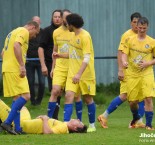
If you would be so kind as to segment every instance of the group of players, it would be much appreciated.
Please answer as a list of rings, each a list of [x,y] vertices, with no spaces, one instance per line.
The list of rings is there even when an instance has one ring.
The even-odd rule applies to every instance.
[[[73,103],[74,99],[81,104],[78,110],[76,123],[72,123],[77,127],[71,132],[86,132],[86,126],[81,123],[82,118],[81,95],[83,96],[88,108],[89,127],[88,127],[87,132],[92,132],[96,131],[95,122],[96,107],[93,98],[95,95],[96,87],[94,63],[94,53],[92,41],[90,34],[82,28],[84,24],[83,18],[79,14],[72,13],[68,10],[64,10],[60,15],[63,19],[63,24],[53,32],[53,38],[54,42],[53,53],[53,61],[51,75],[53,79],[51,95],[48,106],[48,116],[39,116],[41,123],[37,123],[39,120],[34,120],[33,124],[38,124],[42,129],[41,133],[53,133],[52,126],[55,121],[48,122],[49,118],[52,118],[56,105],[57,97],[61,94],[63,89],[65,89],[64,122],[70,122],[73,108]],[[133,115],[133,119],[129,125],[130,128],[137,128],[141,127],[149,130],[153,130],[152,124],[153,114],[153,105],[152,98],[154,95],[154,82],[153,67],[154,61],[153,59],[155,47],[155,40],[147,35],[147,31],[149,22],[146,17],[141,17],[140,13],[135,13],[131,15],[131,26],[132,28],[123,34],[118,51],[118,62],[119,70],[118,77],[121,82],[120,95],[113,100],[107,109],[103,114],[98,116],[98,120],[103,128],[108,128],[107,123],[108,115],[112,112],[121,104],[126,100],[128,100],[130,105],[131,111]],[[4,96],[13,96],[14,100],[12,104],[11,110],[8,116],[1,125],[3,129],[12,134],[22,134],[23,131],[20,125],[20,111],[22,108],[30,98],[30,96],[25,67],[26,52],[28,47],[28,40],[36,36],[39,32],[39,26],[35,21],[30,21],[23,27],[18,28],[9,33],[5,41],[5,44],[2,52],[3,60],[2,67],[4,92]],[[145,109],[146,125],[141,121],[144,114]],[[15,125],[15,131],[12,127],[12,121]],[[31,126],[30,121],[25,126]],[[29,129],[24,131],[32,133]]]
[[[149,23],[148,19],[146,17],[142,17],[140,13],[136,12],[131,15],[131,29],[130,29],[122,35],[121,41],[118,50],[118,77],[121,82],[119,83],[121,84],[120,89],[120,96],[116,97],[111,103],[105,112],[99,116],[98,115],[98,120],[102,126],[104,128],[108,128],[107,123],[107,119],[109,114],[111,113],[120,105],[125,101],[128,100],[133,117],[133,119],[129,125],[129,128],[145,128],[148,130],[155,130],[152,126],[153,112],[153,103],[152,99],[155,95],[154,88],[154,80],[153,65],[155,62],[153,58],[155,55],[155,40],[149,36],[147,34],[148,27]],[[145,112],[146,124],[142,123],[142,119],[142,118]]]
[[[48,117],[52,118],[56,105],[56,99],[60,94],[62,89],[65,87],[66,93],[65,97],[64,118],[64,122],[70,122],[72,113],[73,106],[74,96],[77,96],[77,100],[81,101],[81,97],[78,97],[82,94],[88,107],[89,120],[90,124],[86,132],[91,132],[96,130],[94,123],[95,123],[95,114],[96,110],[94,100],[93,102],[93,97],[95,94],[95,89],[96,85],[95,78],[94,61],[94,57],[93,46],[90,34],[85,30],[81,28],[84,24],[83,18],[79,15],[66,10],[60,13],[60,17],[63,17],[63,22],[62,26],[55,30],[53,36],[54,41],[53,58],[53,67],[51,72],[51,76],[53,79],[53,87],[52,89],[48,107]],[[30,98],[29,88],[26,76],[25,64],[26,54],[28,44],[28,40],[36,36],[39,32],[39,25],[34,21],[29,21],[24,27],[20,27],[16,29],[9,33],[5,41],[5,44],[2,53],[3,60],[2,67],[3,78],[4,94],[5,97],[12,96],[15,98],[12,104],[11,110],[8,116],[0,126],[9,133],[14,134],[22,134],[24,130],[23,131],[20,125],[20,110],[26,103]],[[85,132],[86,127],[82,124],[80,127],[80,132]],[[80,108],[78,118],[80,123],[82,111]],[[16,123],[14,129],[12,127],[12,122]],[[77,129],[72,131],[77,132]],[[43,126],[45,125],[43,122]],[[12,82],[12,84],[9,83]]]

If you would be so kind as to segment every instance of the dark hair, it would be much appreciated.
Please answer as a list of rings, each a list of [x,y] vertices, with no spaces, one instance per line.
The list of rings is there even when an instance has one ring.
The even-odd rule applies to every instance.
[[[144,25],[145,24],[149,25],[149,22],[147,18],[146,17],[142,17],[138,20],[137,25],[140,24]]]
[[[39,26],[39,24],[37,22],[33,21],[29,21],[29,23],[28,21],[26,25],[32,25],[36,27],[37,29]]]
[[[71,13],[73,14],[68,15],[66,18],[68,25],[72,25],[77,28],[81,28],[84,24],[83,18],[79,15],[75,13]]]
[[[141,18],[142,17],[140,13],[138,12],[133,13],[130,17],[131,21],[132,22],[134,18]]]
[[[87,133],[87,126],[85,125],[84,124],[83,128],[78,128],[76,129],[78,130],[74,131],[69,130],[69,133]]]
[[[62,10],[58,9],[57,9],[53,11],[52,14],[52,18],[53,20],[53,16],[55,12],[60,12],[60,15],[62,18],[63,14]]]

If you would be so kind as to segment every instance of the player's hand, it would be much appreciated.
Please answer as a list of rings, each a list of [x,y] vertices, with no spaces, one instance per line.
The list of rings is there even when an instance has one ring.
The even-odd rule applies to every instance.
[[[124,79],[124,74],[123,70],[119,70],[118,73],[118,79],[121,81],[125,80]]]
[[[139,62],[138,66],[142,69],[146,68],[146,67],[150,66],[150,63],[147,61],[143,60]]]
[[[59,53],[55,52],[53,52],[52,57],[54,59],[60,58]]]
[[[128,62],[127,61],[123,61],[122,64],[125,70],[126,69],[128,68]]]
[[[39,118],[43,120],[48,120],[50,118],[46,115],[41,115],[36,118]]]
[[[73,77],[72,82],[75,84],[79,83],[80,79],[81,76],[78,74],[77,74]]]
[[[23,78],[26,76],[26,71],[25,66],[20,66],[20,77]]]
[[[42,69],[42,73],[44,76],[48,76],[48,70],[46,66],[43,66]]]
[[[50,73],[50,77],[53,78],[53,70],[54,72],[53,68]]]

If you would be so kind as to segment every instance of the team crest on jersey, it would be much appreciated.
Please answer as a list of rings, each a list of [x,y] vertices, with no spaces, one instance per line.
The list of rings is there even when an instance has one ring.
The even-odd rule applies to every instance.
[[[76,43],[79,44],[80,44],[80,39],[77,39]]]
[[[145,47],[147,49],[150,47],[149,44],[146,44]]]

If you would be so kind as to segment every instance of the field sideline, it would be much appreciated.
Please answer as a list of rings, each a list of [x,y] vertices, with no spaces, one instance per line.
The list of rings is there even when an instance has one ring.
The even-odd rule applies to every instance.
[[[29,135],[31,134],[17,136],[2,134],[0,134],[0,145],[53,145],[151,145],[155,144],[155,135],[155,131],[147,131],[144,129],[128,129],[128,125],[131,119],[131,114],[129,110],[128,103],[126,102],[121,106],[109,117],[108,124],[109,128],[107,129],[102,129],[99,124],[100,123],[96,122],[96,126],[97,130],[95,133],[79,134],[75,134],[47,135]],[[34,118],[38,115],[42,114],[46,114],[48,97],[45,97],[41,106],[38,106],[34,107],[30,105],[30,102],[25,105],[29,108],[32,118]],[[83,115],[83,122],[88,125],[87,109],[85,105],[84,104]],[[96,116],[97,116],[103,112],[107,106],[108,105],[102,105],[95,107],[97,108],[97,112]],[[151,132],[154,136],[154,137],[148,137],[146,138],[142,137],[138,137],[142,134],[140,133],[144,133],[151,136]],[[63,107],[61,107],[59,117],[60,120],[64,119],[63,118]],[[11,102],[11,99],[5,99],[1,97],[2,100],[8,104],[12,103]],[[153,120],[153,125],[155,128],[155,120]],[[75,118],[75,110],[72,118]],[[63,101],[62,99],[62,103],[63,105]],[[144,121],[145,123],[145,119],[144,117]]]

